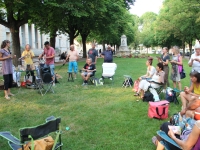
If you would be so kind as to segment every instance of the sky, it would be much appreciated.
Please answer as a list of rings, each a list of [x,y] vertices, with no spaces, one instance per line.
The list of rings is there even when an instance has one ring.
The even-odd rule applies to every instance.
[[[133,14],[140,16],[141,16],[146,12],[153,12],[158,13],[160,9],[162,6],[162,4],[163,0],[136,0],[136,2],[135,2],[133,7],[132,5],[130,11],[132,15]]]

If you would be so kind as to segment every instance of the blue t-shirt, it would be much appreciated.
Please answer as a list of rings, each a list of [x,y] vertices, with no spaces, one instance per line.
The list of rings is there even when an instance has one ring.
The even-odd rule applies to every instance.
[[[113,54],[112,50],[106,50],[102,52],[102,55],[104,55],[104,62],[112,62],[113,60]]]

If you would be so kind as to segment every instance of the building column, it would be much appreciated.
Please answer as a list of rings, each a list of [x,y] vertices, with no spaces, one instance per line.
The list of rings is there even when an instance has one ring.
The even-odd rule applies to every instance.
[[[44,42],[46,41],[45,37],[45,34],[42,34],[42,45],[44,45]]]
[[[39,30],[37,30],[38,40],[37,44],[38,42],[38,49],[41,49],[41,35]]]
[[[35,49],[36,45],[35,44],[35,25],[33,24],[31,24],[31,30],[32,42],[31,40],[32,49]]]
[[[28,24],[25,24],[25,45],[27,44],[31,44],[29,42],[29,37],[28,28]]]

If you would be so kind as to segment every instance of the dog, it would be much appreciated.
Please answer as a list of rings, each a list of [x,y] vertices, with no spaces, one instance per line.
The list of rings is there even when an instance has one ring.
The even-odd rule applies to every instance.
[[[63,77],[57,73],[56,74],[56,78],[58,79],[62,79]]]

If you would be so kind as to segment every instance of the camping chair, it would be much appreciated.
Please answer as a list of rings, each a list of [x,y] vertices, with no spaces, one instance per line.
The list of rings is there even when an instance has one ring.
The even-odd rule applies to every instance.
[[[89,81],[93,84],[95,82],[93,82],[95,78],[95,76],[96,70],[92,72],[94,73],[91,75],[90,76]],[[84,71],[83,70],[79,70],[80,74]]]
[[[36,84],[36,88],[38,88],[40,93],[41,93],[42,96],[46,94],[46,93],[51,91],[53,94],[54,92],[52,88],[54,81],[51,76],[50,69],[48,66],[47,68],[41,67],[36,67],[36,78],[35,82]]]
[[[173,140],[167,135],[166,134],[164,131],[157,131],[157,134],[164,140],[160,141],[161,143],[165,148],[165,150],[170,150],[170,149],[167,143],[168,142],[172,144],[178,148],[182,149],[181,148],[174,140]]]
[[[106,80],[106,78],[112,80],[112,85],[114,82],[114,77],[116,68],[117,70],[117,65],[114,63],[103,63],[102,65],[103,71],[102,75],[103,83],[105,78]]]
[[[0,136],[1,136],[7,140],[9,145],[12,149],[13,150],[17,150],[21,148],[24,150],[24,144],[28,143],[26,142],[31,142],[31,150],[35,149],[34,148],[34,140],[40,139],[44,137],[49,136],[47,135],[54,132],[55,134],[56,132],[56,137],[54,141],[54,144],[52,150],[55,150],[59,148],[61,149],[62,145],[63,145],[61,141],[61,130],[60,128],[61,118],[56,118],[53,116],[50,117],[46,119],[46,123],[37,126],[31,127],[22,128],[19,130],[20,138],[21,139],[18,139],[9,132],[7,131],[0,132]]]
[[[160,141],[161,143],[165,148],[165,150],[170,150],[169,145],[168,147],[168,143],[170,143],[178,148],[183,149],[173,140],[163,131],[157,131],[157,134],[164,140]],[[200,137],[199,137],[196,143],[193,148],[195,149],[199,149],[200,145]]]
[[[162,90],[164,89],[164,84],[155,82],[153,82],[159,85],[159,87],[158,88],[154,88],[150,86],[152,85],[149,86],[147,91],[150,92],[152,88],[153,89],[154,89],[157,93],[159,97],[160,100]],[[153,92],[152,94],[154,95]]]

